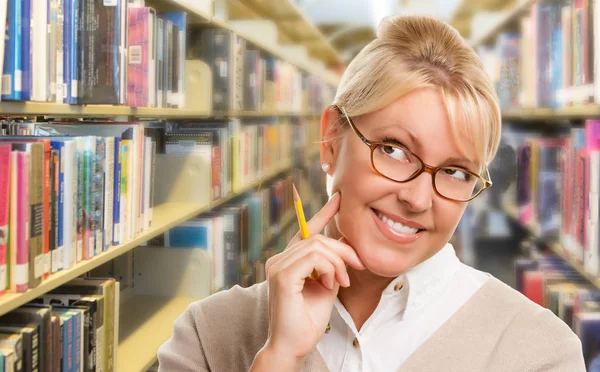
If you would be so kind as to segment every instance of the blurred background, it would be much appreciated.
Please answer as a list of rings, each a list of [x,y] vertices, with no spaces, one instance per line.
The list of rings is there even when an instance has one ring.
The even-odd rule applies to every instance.
[[[576,332],[582,341],[588,370],[599,370],[594,359],[600,351],[600,130],[599,1],[589,0],[160,0],[62,1],[0,0],[0,21],[6,21],[5,42],[0,45],[1,86],[0,175],[0,367],[22,360],[27,371],[37,362],[47,370],[60,358],[84,365],[93,359],[107,371],[155,371],[157,348],[171,336],[173,321],[193,302],[235,285],[248,286],[265,280],[265,260],[284,249],[298,228],[292,197],[292,183],[298,188],[307,220],[326,202],[325,176],[319,162],[319,115],[332,101],[345,67],[374,37],[381,18],[395,14],[428,14],[451,24],[479,54],[497,90],[502,110],[502,142],[489,171],[494,185],[471,203],[451,240],[461,260],[500,279],[541,305],[550,309]],[[78,339],[88,340],[84,349],[70,354],[50,348],[52,344],[77,345]],[[101,328],[102,342],[92,334]],[[90,322],[86,333],[81,321]]]

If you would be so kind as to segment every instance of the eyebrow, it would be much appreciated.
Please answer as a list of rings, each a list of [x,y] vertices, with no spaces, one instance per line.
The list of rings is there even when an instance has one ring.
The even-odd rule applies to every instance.
[[[397,121],[392,123],[383,125],[378,127],[377,130],[384,130],[391,127],[395,128],[400,129],[407,134],[413,146],[422,151],[423,147],[421,142],[412,134],[412,132],[405,128],[400,121]],[[465,167],[468,165],[471,165],[475,167],[479,166],[472,160],[467,158],[455,157],[450,157],[443,162],[446,163],[461,165]]]

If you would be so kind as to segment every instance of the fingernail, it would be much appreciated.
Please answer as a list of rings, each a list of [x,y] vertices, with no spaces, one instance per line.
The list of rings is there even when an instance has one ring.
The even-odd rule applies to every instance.
[[[346,287],[349,287],[350,285],[350,279],[348,273],[346,273],[345,276]]]
[[[339,196],[339,191],[337,191],[329,198],[328,202],[330,202]]]

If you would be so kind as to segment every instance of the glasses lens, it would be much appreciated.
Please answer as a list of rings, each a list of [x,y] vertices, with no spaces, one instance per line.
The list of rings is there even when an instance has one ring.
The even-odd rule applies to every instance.
[[[408,179],[421,169],[421,164],[418,159],[405,149],[401,147],[390,145],[378,145],[373,151],[373,165],[378,172],[387,177],[397,181],[404,181]]]
[[[435,175],[435,185],[438,192],[445,197],[460,201],[465,201],[470,199],[477,194],[483,189],[484,185],[480,177],[478,177],[459,168],[441,168]]]

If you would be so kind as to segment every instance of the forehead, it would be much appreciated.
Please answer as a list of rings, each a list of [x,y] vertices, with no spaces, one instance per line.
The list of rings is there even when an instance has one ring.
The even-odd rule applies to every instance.
[[[444,161],[449,158],[463,158],[476,164],[478,163],[475,148],[473,141],[467,140],[468,136],[457,135],[449,116],[447,107],[442,95],[436,88],[420,88],[396,100],[379,110],[364,115],[364,134],[379,136],[395,136],[410,143],[405,143],[411,150],[419,152],[427,163],[428,159],[433,164]],[[464,120],[457,120],[456,125],[460,133]],[[451,109],[458,112],[456,103],[450,102]]]

